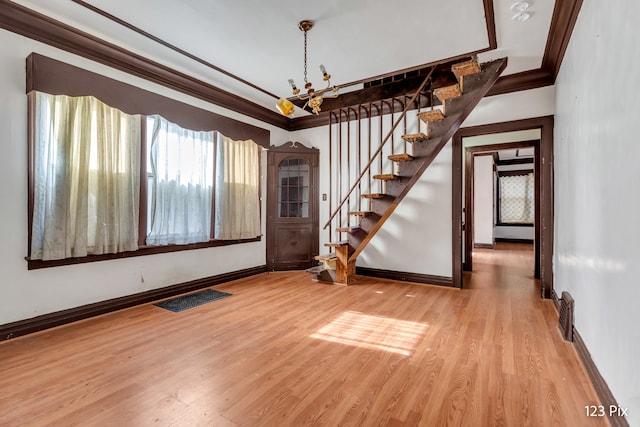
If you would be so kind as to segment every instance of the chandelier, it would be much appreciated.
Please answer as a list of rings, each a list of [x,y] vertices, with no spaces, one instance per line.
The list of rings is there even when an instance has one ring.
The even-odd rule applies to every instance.
[[[323,76],[323,79],[326,83],[326,87],[316,91],[313,87],[312,83],[307,80],[307,33],[313,26],[313,22],[309,20],[303,20],[298,24],[298,28],[304,32],[304,88],[307,92],[302,95],[300,90],[292,79],[287,80],[292,88],[292,92],[299,100],[306,101],[301,109],[309,108],[313,113],[317,114],[321,111],[320,107],[324,98],[334,98],[338,96],[338,87],[331,85],[330,81],[331,75],[327,73],[326,69],[323,64],[319,66]],[[286,98],[281,98],[277,101],[276,106],[281,113],[286,116],[292,116],[294,112],[294,104]]]

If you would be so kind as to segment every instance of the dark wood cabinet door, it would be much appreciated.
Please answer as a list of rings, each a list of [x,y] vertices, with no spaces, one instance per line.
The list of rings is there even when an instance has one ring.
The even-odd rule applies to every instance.
[[[267,190],[267,263],[269,270],[287,270],[308,268],[316,264],[314,258],[318,253],[319,238],[318,191],[318,164],[319,150],[306,147],[299,143],[288,142],[278,147],[272,146],[268,153]]]

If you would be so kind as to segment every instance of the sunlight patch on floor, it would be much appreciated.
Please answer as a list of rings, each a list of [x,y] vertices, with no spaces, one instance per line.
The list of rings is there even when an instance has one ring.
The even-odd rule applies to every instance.
[[[332,342],[371,349],[391,352],[409,356],[415,349],[419,341],[424,335],[428,325],[424,323],[407,321],[381,316],[369,315],[353,311],[346,311],[327,324],[309,336],[312,338],[321,339]]]

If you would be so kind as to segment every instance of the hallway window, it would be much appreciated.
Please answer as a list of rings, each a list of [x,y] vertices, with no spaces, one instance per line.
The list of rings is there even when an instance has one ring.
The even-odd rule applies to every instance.
[[[500,173],[498,181],[498,194],[499,198],[498,209],[498,225],[505,225],[514,224],[523,225],[533,225],[534,221],[535,201],[534,196],[534,175],[532,171],[510,171]]]

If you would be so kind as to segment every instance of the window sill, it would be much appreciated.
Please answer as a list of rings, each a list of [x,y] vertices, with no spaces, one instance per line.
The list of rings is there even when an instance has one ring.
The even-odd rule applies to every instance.
[[[261,241],[262,235],[251,239],[231,240],[212,240],[205,242],[182,245],[150,246],[144,246],[135,251],[109,254],[93,255],[89,255],[85,257],[79,257],[45,261],[41,260],[33,260],[26,256],[25,258],[28,264],[28,270],[86,263],[125,258],[158,254],[214,247],[224,246]]]

